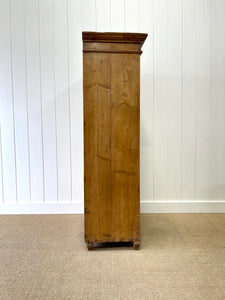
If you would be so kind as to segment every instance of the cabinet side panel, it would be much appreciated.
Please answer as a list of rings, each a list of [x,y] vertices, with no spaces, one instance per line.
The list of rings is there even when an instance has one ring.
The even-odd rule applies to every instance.
[[[140,207],[139,184],[139,153],[140,107],[139,103],[140,87],[140,56],[132,54],[113,54],[111,57],[111,118],[112,122],[111,127],[111,161],[112,167],[111,171],[112,209],[112,240],[117,241],[140,240]]]
[[[110,241],[110,231],[111,227],[110,220],[110,170],[111,166],[110,159],[110,64],[110,59],[108,54],[98,54],[93,53],[89,54],[84,54],[83,61],[83,77],[84,99],[84,195],[85,217],[85,241],[96,242]]]

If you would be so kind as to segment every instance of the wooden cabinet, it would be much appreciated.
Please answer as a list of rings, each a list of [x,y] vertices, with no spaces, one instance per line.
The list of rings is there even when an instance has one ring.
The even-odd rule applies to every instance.
[[[111,33],[83,32],[83,69],[84,137],[84,201],[85,215],[84,219],[85,235],[85,240],[88,244],[88,249],[92,249],[94,243],[132,241],[135,250],[139,248],[140,242],[140,199],[139,168],[140,116],[140,60],[141,48],[148,34],[134,33]]]

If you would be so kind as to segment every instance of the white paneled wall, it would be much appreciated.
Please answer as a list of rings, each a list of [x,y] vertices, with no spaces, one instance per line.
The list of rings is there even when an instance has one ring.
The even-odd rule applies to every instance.
[[[0,0],[0,213],[14,213],[83,212],[83,152],[82,43],[81,34],[82,30],[98,31],[145,32],[150,35],[144,45],[141,60],[141,191],[142,211],[163,212],[208,212],[225,211],[225,0],[46,0]]]

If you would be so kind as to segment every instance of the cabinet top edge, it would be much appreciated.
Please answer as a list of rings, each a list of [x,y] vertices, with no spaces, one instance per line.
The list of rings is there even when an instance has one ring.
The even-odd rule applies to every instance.
[[[82,34],[82,38],[83,42],[97,42],[104,43],[102,42],[126,43],[143,44],[146,39],[148,35],[149,34],[143,33],[138,33],[118,32],[101,32],[87,31],[83,31]]]

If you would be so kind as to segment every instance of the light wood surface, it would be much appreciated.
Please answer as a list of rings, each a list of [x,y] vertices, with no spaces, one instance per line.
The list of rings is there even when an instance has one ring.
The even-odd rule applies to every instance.
[[[141,47],[147,35],[145,34],[103,33],[83,32],[83,77],[84,99],[84,174],[85,224],[85,240],[88,244],[88,249],[92,250],[94,242],[109,242],[132,241],[134,249],[138,249],[140,244],[140,182],[139,178],[140,154],[139,146],[140,142],[140,61]]]
[[[110,189],[110,172],[111,167],[110,158],[111,153],[110,148],[110,91],[109,87],[110,83],[110,60],[107,54],[98,55],[94,54],[84,54],[84,142],[84,177],[85,217],[85,236],[87,240],[103,242],[110,239]]]
[[[116,241],[119,240],[132,240],[139,239],[139,213],[140,209],[139,184],[139,119],[140,107],[139,103],[140,59],[140,55],[131,55],[126,54],[122,55],[112,55],[111,60],[111,97],[112,127],[112,150],[111,159],[112,193],[112,239]]]

